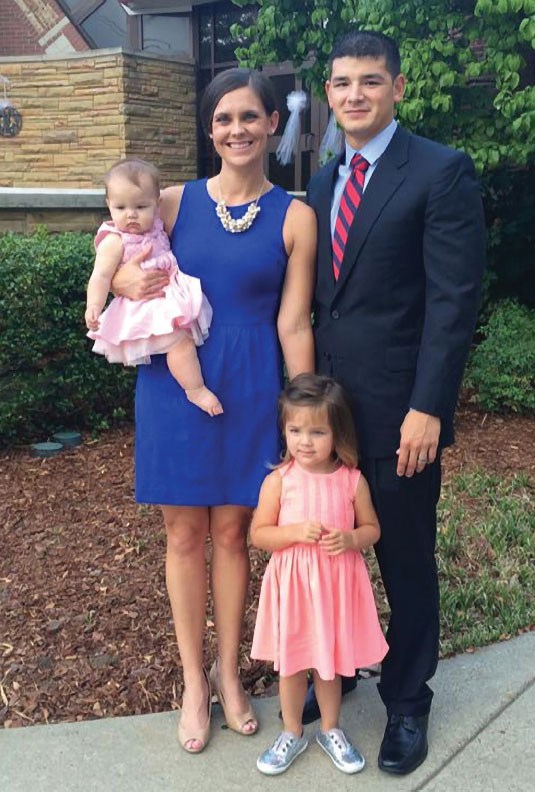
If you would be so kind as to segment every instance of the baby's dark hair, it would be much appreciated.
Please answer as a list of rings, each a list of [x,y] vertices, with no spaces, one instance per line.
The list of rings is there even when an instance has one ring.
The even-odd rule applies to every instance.
[[[285,426],[293,409],[307,407],[317,410],[326,409],[328,422],[333,433],[334,453],[343,465],[350,467],[356,467],[358,463],[356,436],[351,410],[343,388],[333,378],[307,373],[303,373],[293,378],[279,396],[278,404],[279,422],[281,430],[284,434]],[[286,450],[283,463],[290,462],[292,458]]]
[[[106,191],[106,197],[108,197],[108,188],[110,180],[114,175],[121,174],[128,180],[139,187],[141,186],[140,179],[142,175],[148,176],[152,182],[156,196],[159,197],[160,193],[160,175],[158,169],[150,163],[142,159],[136,158],[126,158],[118,161],[111,166],[104,176],[104,183]]]

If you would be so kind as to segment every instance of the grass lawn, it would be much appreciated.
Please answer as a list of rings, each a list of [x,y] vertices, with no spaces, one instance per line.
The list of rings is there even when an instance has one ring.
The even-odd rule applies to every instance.
[[[503,639],[535,626],[535,481],[524,474],[506,478],[479,470],[454,475],[442,489],[437,553],[441,586],[441,651],[445,654],[455,653]]]

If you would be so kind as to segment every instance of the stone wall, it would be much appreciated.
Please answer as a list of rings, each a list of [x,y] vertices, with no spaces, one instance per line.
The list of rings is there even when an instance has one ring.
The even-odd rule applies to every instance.
[[[196,105],[194,64],[188,60],[158,59],[121,50],[100,50],[60,58],[40,57],[0,58],[0,72],[11,80],[10,101],[22,113],[23,125],[20,134],[12,138],[0,137],[0,187],[55,187],[88,188],[101,186],[103,173],[117,159],[127,156],[138,156],[148,159],[161,169],[163,185],[196,177]]]
[[[57,233],[69,231],[95,233],[102,222],[109,218],[109,212],[105,209],[98,210],[82,209],[38,209],[34,210],[26,209],[7,209],[0,206],[0,233],[7,232],[26,234],[32,233],[38,225],[45,225],[50,233]]]
[[[163,184],[169,184],[197,178],[196,112],[195,71],[192,63],[184,63],[141,57],[124,56],[123,61],[123,78],[125,133],[125,155],[139,157],[149,160],[160,169]]]

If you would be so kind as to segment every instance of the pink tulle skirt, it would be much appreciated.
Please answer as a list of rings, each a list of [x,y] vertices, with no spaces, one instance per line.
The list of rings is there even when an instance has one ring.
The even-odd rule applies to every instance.
[[[93,351],[103,355],[111,362],[119,362],[125,365],[136,365],[150,363],[151,354],[165,354],[188,334],[192,337],[196,345],[201,345],[207,337],[212,318],[212,309],[202,291],[199,279],[183,273],[175,266],[171,274],[170,282],[165,288],[165,297],[137,301],[122,297],[115,297],[100,318],[99,330],[86,333],[94,342]]]

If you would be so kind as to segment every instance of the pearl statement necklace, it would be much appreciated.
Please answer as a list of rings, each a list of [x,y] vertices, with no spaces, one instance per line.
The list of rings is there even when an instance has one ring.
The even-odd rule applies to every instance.
[[[221,189],[220,178],[218,178],[218,193],[219,195],[215,211],[226,231],[232,233],[240,233],[249,229],[260,212],[262,207],[258,206],[258,201],[261,196],[264,185],[265,177],[263,177],[260,189],[258,195],[254,201],[250,203],[244,215],[240,218],[234,219],[226,206],[226,202],[222,196]]]

